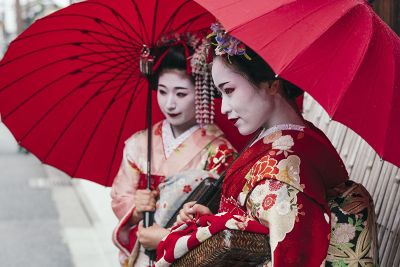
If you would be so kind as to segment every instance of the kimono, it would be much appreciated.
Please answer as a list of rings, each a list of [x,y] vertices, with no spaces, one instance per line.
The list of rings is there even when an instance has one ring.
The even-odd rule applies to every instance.
[[[375,245],[372,201],[367,191],[361,186],[349,181],[346,169],[338,154],[326,136],[310,123],[309,127],[294,125],[278,125],[261,133],[256,141],[245,151],[237,159],[228,170],[223,185],[219,213],[215,215],[206,215],[174,229],[158,246],[156,267],[168,266],[180,257],[220,231],[227,229],[243,230],[268,235],[271,249],[271,259],[264,263],[265,266],[373,266],[374,249]],[[357,250],[354,243],[363,243],[357,245]]]
[[[201,130],[198,126],[193,127],[174,140],[171,128],[166,120],[153,125],[152,142],[152,160],[151,189],[160,191],[160,196],[157,202],[157,208],[155,214],[155,222],[164,228],[168,220],[179,207],[190,193],[206,177],[218,178],[233,159],[235,152],[229,142],[224,138],[221,130],[215,125],[210,125]],[[113,183],[111,192],[112,202],[112,208],[119,221],[113,233],[113,242],[120,250],[120,264],[125,267],[129,260],[134,263],[138,257],[141,263],[137,262],[135,266],[148,265],[148,259],[136,238],[137,225],[130,225],[130,219],[135,209],[134,197],[136,189],[146,189],[147,153],[147,129],[135,134],[126,141],[121,167]]]

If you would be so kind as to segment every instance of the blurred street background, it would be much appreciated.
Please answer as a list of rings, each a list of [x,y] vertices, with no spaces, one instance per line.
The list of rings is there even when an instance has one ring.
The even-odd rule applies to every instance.
[[[119,266],[118,259],[118,252],[111,241],[112,230],[117,221],[111,210],[109,193],[110,189],[88,181],[76,179],[72,180],[63,173],[49,166],[41,164],[39,160],[19,146],[4,124],[0,123],[0,266],[15,267],[21,266],[42,267],[52,266],[65,267],[85,267],[89,266],[106,267]],[[20,33],[37,19],[77,1],[63,0],[0,0],[0,59],[5,52],[9,43]]]
[[[105,267],[118,266],[117,249],[112,245],[111,238],[112,230],[117,221],[111,210],[109,193],[110,189],[84,180],[72,179],[56,169],[45,165],[18,145],[6,127],[0,123],[0,266],[13,267],[23,266],[36,267],[56,266],[61,267],[84,267],[88,266]],[[77,1],[69,0],[0,0],[0,59],[6,50],[8,45],[12,40],[35,20],[70,4]],[[374,3],[375,10],[399,35],[400,29],[399,24],[400,0],[379,0]]]

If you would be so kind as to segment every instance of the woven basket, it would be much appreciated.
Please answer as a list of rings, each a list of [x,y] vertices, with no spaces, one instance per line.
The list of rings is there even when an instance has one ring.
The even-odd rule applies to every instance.
[[[204,242],[194,249],[190,251],[173,264],[174,267],[201,267],[210,266],[215,267],[219,266],[223,267],[244,266],[256,266],[261,264],[270,259],[270,252],[269,237],[265,235],[235,230],[224,230]]]

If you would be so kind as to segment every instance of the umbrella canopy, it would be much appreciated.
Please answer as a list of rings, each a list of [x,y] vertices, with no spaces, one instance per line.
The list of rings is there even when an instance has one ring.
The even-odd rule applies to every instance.
[[[138,1],[122,0],[88,0],[70,6],[37,21],[17,38],[12,43],[0,64],[0,111],[3,122],[7,125],[21,145],[36,155],[39,159],[64,171],[73,177],[81,177],[107,186],[111,185],[120,164],[124,142],[132,134],[146,127],[146,118],[147,80],[139,72],[139,59],[143,45],[152,48],[162,35],[172,32],[178,33],[200,31],[208,28],[214,18],[194,1],[180,0],[142,0]],[[152,121],[160,120],[163,116],[156,107]]]
[[[212,13],[221,23],[229,34],[239,39],[259,54],[273,69],[277,75],[295,84],[313,96],[325,109],[331,117],[351,128],[369,143],[383,159],[400,166],[400,158],[398,154],[400,147],[400,125],[398,121],[400,110],[400,39],[374,12],[366,0],[263,0],[228,0],[224,1],[204,0],[195,0]]]

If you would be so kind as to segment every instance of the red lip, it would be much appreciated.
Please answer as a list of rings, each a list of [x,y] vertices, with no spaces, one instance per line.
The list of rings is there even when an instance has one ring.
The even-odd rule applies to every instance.
[[[180,113],[176,114],[168,114],[168,116],[173,118],[179,115]]]
[[[235,123],[237,122],[239,118],[235,118],[237,119],[229,119],[233,124],[237,124]]]

